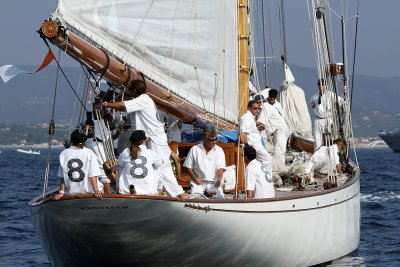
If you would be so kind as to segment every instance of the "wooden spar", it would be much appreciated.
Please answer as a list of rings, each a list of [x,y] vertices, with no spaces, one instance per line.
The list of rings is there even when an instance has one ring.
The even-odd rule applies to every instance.
[[[241,117],[247,110],[247,106],[249,99],[249,81],[248,54],[248,40],[249,42],[247,24],[248,23],[247,16],[248,9],[247,0],[238,0],[238,25],[239,35],[238,41],[239,53],[238,57],[239,61],[239,76],[238,74],[239,80],[238,82],[239,86],[239,99],[238,99],[240,115]],[[237,192],[245,190],[244,176],[244,172],[245,168],[243,156],[243,151],[241,146],[236,146],[234,156],[235,160],[235,164],[237,167]]]
[[[102,74],[104,78],[114,85],[128,87],[134,81],[142,78],[140,74],[134,69],[126,65],[119,60],[109,54],[104,50],[86,41],[76,34],[70,31],[66,32],[61,30],[59,25],[54,21],[49,20],[43,23],[41,30],[41,34],[53,44],[64,51],[76,60],[88,67],[95,72]],[[147,89],[147,94],[153,99],[158,109],[175,116],[184,123],[193,124],[200,127],[204,127],[208,124],[218,122],[218,126],[219,130],[227,130],[236,129],[237,127],[234,123],[230,122],[211,114],[195,105],[176,95],[159,85],[145,77]]]
[[[239,101],[238,101],[240,109],[240,115],[243,115],[247,110],[247,104],[249,100],[249,86],[248,82],[249,78],[248,57],[248,46],[247,11],[248,11],[247,0],[239,0],[238,16],[239,30]]]

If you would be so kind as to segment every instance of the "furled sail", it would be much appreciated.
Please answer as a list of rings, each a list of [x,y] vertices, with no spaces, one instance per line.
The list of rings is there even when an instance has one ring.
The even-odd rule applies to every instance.
[[[55,15],[62,21],[101,47],[126,64],[139,70],[148,78],[189,102],[228,121],[237,122],[238,118],[238,69],[237,14],[237,1],[191,0],[180,1],[176,0],[151,1],[135,0],[88,0],[84,1],[74,0],[59,0],[58,7]]]
[[[303,89],[298,86],[294,83],[295,79],[290,69],[286,63],[284,63],[284,68],[285,78],[281,86],[280,98],[281,104],[285,114],[288,114],[286,122],[288,126],[290,131],[309,139],[312,139],[312,127],[310,115],[308,109],[307,103]]]

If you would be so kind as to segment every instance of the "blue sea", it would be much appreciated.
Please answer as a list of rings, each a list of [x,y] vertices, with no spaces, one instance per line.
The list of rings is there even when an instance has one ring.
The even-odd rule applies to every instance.
[[[357,149],[357,157],[362,170],[361,181],[361,238],[358,250],[347,256],[332,262],[330,266],[400,266],[400,154],[396,154],[387,148],[370,148],[366,149]],[[29,155],[18,153],[15,149],[3,148],[0,157],[0,169],[2,178],[0,188],[0,267],[7,267],[11,266],[20,267],[50,267],[46,254],[41,247],[32,225],[28,203],[32,198],[40,194],[43,189],[44,175],[48,157],[47,149],[43,149],[40,155]],[[57,187],[59,182],[56,176],[58,155],[62,149],[52,149],[51,154],[49,182],[49,188]]]

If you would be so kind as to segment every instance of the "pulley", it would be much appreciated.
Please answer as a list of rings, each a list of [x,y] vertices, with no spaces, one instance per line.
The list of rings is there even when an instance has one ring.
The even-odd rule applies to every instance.
[[[53,38],[57,36],[59,32],[60,28],[56,22],[54,21],[48,20],[43,23],[41,28],[41,32],[45,37],[49,38]]]

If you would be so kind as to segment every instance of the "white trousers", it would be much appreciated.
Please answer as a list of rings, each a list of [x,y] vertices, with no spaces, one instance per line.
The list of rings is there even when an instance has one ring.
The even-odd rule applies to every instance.
[[[324,174],[327,174],[328,172],[328,168],[327,159],[322,157],[314,157],[314,155],[311,159],[311,161],[313,165],[314,170]]]
[[[271,155],[270,155],[260,141],[256,143],[251,143],[250,145],[254,147],[256,151],[257,155],[256,154],[256,159],[260,161],[261,163],[265,165],[272,166],[272,159]]]
[[[284,129],[277,129],[274,134],[273,142],[275,149],[275,159],[279,161],[281,164],[285,164],[285,158],[286,148],[288,136],[288,130]]]
[[[156,152],[162,159],[163,163],[161,167],[160,174],[161,182],[166,191],[170,196],[175,197],[183,193],[184,193],[183,187],[179,185],[175,176],[173,172],[170,160],[171,151],[168,145],[159,145],[154,142],[149,138],[147,142],[147,147],[152,150]]]
[[[322,135],[324,132],[326,127],[330,132],[330,123],[331,125],[330,119],[321,119],[315,118],[314,123],[314,151],[316,151],[323,143],[323,139]]]
[[[198,185],[192,181],[190,182],[191,188],[191,194],[204,194],[204,192],[213,193],[217,193],[216,198],[221,199],[223,199],[225,195],[221,187],[220,187],[217,189],[215,188],[214,183],[203,183],[199,185]]]

